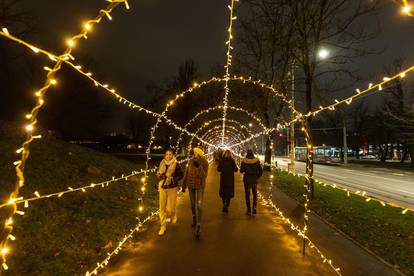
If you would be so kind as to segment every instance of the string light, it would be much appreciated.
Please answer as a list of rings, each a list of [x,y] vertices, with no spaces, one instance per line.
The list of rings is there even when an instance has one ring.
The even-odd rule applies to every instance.
[[[290,229],[296,232],[298,236],[302,238],[307,242],[308,246],[315,250],[319,255],[323,263],[327,263],[335,272],[338,275],[342,275],[341,273],[341,269],[338,267],[334,266],[332,260],[327,258],[316,245],[315,245],[301,228],[293,223],[290,219],[285,216],[278,206],[275,205],[271,197],[272,191],[272,189],[269,194],[269,198],[265,199],[263,195],[258,190],[258,197],[263,205],[268,207],[274,209],[279,217],[281,218],[284,223],[290,226]],[[271,189],[273,184],[271,181]]]
[[[240,121],[233,120],[226,119],[228,123],[232,123],[236,125],[242,129],[243,130],[247,132],[250,136],[253,135],[253,134],[250,128],[248,128],[239,122]],[[216,122],[221,122],[221,119],[216,119],[204,123],[195,133],[195,135],[197,135],[202,131],[208,127],[211,127],[211,124],[218,123]],[[192,137],[189,142],[189,146],[188,147],[190,148],[193,142],[193,137]],[[256,142],[254,142],[254,146],[257,151],[258,146],[257,146]],[[234,130],[238,130],[232,126],[230,127],[234,129]],[[178,148],[178,142],[176,147]],[[217,126],[214,127],[217,128]]]
[[[401,214],[405,214],[409,211],[413,212],[414,214],[414,209],[401,206],[395,203],[387,201],[387,200],[377,198],[373,196],[368,196],[368,192],[359,190],[354,191],[343,187],[341,185],[323,181],[314,177],[313,178],[315,184],[321,185],[325,187],[331,187],[331,188],[340,190],[346,193],[347,197],[351,197],[351,194],[360,197],[364,198],[364,202],[368,202],[372,201],[377,202],[383,206],[388,206],[401,209]],[[303,174],[291,172],[284,168],[278,167],[271,165],[275,168],[273,169],[284,171],[292,175],[299,177],[305,177],[305,175]]]
[[[307,117],[314,116],[320,112],[326,110],[335,110],[335,107],[344,104],[344,103],[349,104],[354,100],[370,92],[372,92],[378,89],[377,91],[379,91],[383,90],[384,85],[386,85],[390,83],[390,82],[399,78],[404,78],[407,74],[412,72],[413,70],[414,72],[414,66],[412,66],[398,73],[391,77],[384,77],[382,82],[375,84],[370,83],[369,87],[364,90],[356,89],[357,92],[358,93],[349,97],[339,101],[337,100],[333,103],[324,107],[320,106],[319,109],[320,110],[312,111],[304,115],[302,114],[297,114],[297,115],[294,120],[290,122],[300,119],[302,117]]]
[[[235,0],[230,0],[230,4],[228,7],[230,11],[229,21],[228,34],[228,39],[226,43],[227,47],[226,58],[226,65],[224,66],[225,70],[225,85],[224,87],[225,93],[223,101],[223,107],[222,140],[222,144],[224,144],[224,137],[226,126],[226,122],[228,103],[228,98],[230,91],[229,86],[230,68],[232,60],[232,55],[231,55],[233,47],[232,48],[233,33],[232,35],[233,26],[233,22],[237,17],[234,16],[234,6]]]
[[[145,111],[146,113],[158,118],[159,116],[163,117],[163,115],[152,111],[134,103],[118,94],[115,89],[111,89],[109,85],[95,79],[90,72],[87,73],[81,70],[82,66],[74,64],[68,60],[65,56],[61,58],[45,50],[36,47],[28,43],[9,34],[4,33],[0,32],[0,34],[27,47],[37,49],[36,53],[41,53],[49,57],[53,60],[60,60],[64,62],[86,77],[93,82],[95,86],[105,89],[105,91],[111,94],[116,97],[119,102],[139,111]],[[234,76],[232,77],[224,78],[220,78],[214,77],[208,81],[202,82],[200,85],[196,83],[194,84],[194,88],[200,88],[205,85],[215,82],[232,81],[241,81],[244,83],[248,83],[260,86],[269,90],[276,96],[279,97],[293,109],[294,113],[301,114],[295,110],[291,104],[291,101],[287,100],[286,96],[277,92],[273,87],[261,82],[260,80],[253,80],[251,77],[247,78]],[[182,92],[175,97],[176,99],[184,97],[188,93],[194,91],[191,88],[186,91]],[[178,130],[182,130],[180,128],[165,116],[166,122],[171,125]],[[174,100],[170,100],[170,105],[174,104]],[[38,96],[41,94],[37,91],[36,94]],[[47,68],[48,71],[52,69]]]
[[[8,269],[5,256],[9,251],[6,240],[15,240],[15,237],[11,234],[14,214],[24,215],[23,211],[17,210],[17,204],[24,202],[26,208],[29,201],[53,197],[60,197],[64,194],[79,191],[84,192],[88,189],[96,187],[100,184],[94,184],[74,189],[70,187],[62,192],[41,196],[36,190],[34,198],[24,199],[18,196],[20,188],[24,185],[24,166],[29,154],[29,145],[35,139],[40,139],[41,135],[33,135],[37,121],[37,115],[44,103],[45,94],[50,87],[57,85],[57,81],[54,77],[61,68],[62,64],[67,64],[94,83],[94,85],[103,89],[108,92],[120,102],[130,108],[145,112],[157,118],[155,125],[151,129],[149,144],[146,152],[147,156],[145,170],[141,171],[144,175],[141,180],[142,184],[141,188],[142,196],[138,209],[141,213],[144,209],[143,199],[146,190],[147,174],[154,171],[149,170],[149,164],[151,147],[155,139],[155,133],[159,125],[163,121],[180,131],[180,137],[177,144],[181,141],[182,135],[187,133],[191,138],[190,147],[195,137],[205,147],[216,149],[224,145],[231,150],[244,144],[261,135],[269,135],[283,127],[287,127],[293,122],[300,122],[303,126],[302,131],[304,131],[307,144],[307,165],[305,177],[307,181],[305,199],[304,225],[303,229],[291,224],[292,228],[307,241],[309,246],[316,249],[324,262],[328,262],[333,269],[339,274],[339,269],[334,267],[331,260],[327,259],[323,255],[307,237],[308,223],[310,184],[314,180],[312,167],[313,159],[313,147],[310,143],[309,126],[304,122],[305,117],[314,116],[324,110],[335,110],[335,107],[341,104],[351,104],[354,99],[378,88],[378,92],[382,90],[384,85],[397,78],[404,78],[406,74],[414,70],[414,66],[392,77],[385,77],[382,82],[375,85],[370,83],[367,89],[361,91],[357,88],[357,94],[341,101],[337,100],[332,104],[306,114],[299,113],[285,95],[277,92],[272,85],[268,85],[258,80],[230,75],[230,70],[232,59],[233,22],[238,18],[234,14],[234,7],[236,0],[231,0],[228,6],[230,13],[228,32],[225,72],[224,77],[220,78],[215,77],[206,82],[196,83],[189,89],[178,94],[166,104],[164,111],[160,114],[144,108],[121,96],[111,86],[92,77],[92,73],[83,71],[82,66],[73,64],[74,59],[72,52],[80,39],[87,39],[88,32],[105,17],[112,21],[111,13],[116,6],[121,3],[125,4],[126,9],[130,8],[127,0],[106,0],[111,3],[104,9],[100,9],[98,16],[82,24],[82,32],[66,40],[67,48],[63,54],[58,56],[12,36],[6,28],[1,29],[0,35],[26,46],[35,53],[45,55],[56,63],[53,68],[45,67],[44,69],[48,72],[44,86],[34,93],[38,100],[37,104],[26,117],[31,122],[24,127],[29,137],[16,153],[21,154],[21,159],[14,162],[18,179],[15,190],[9,197],[8,202],[0,207],[11,206],[12,210],[11,216],[5,221],[5,229],[8,234],[6,239],[2,241],[1,248],[3,263],[3,269]],[[286,103],[294,115],[292,122],[283,122],[272,128],[267,128],[256,115],[252,116],[264,130],[254,134],[247,128],[248,137],[241,130],[242,128],[237,121],[233,121],[239,128],[227,124],[234,120],[227,120],[227,113],[229,109],[246,112],[243,109],[229,106],[228,99],[230,92],[229,81],[239,81],[263,87]],[[209,83],[224,82],[224,97],[223,104],[199,113],[202,114],[208,113],[208,110],[223,110],[222,119],[205,121],[203,126],[194,133],[188,131],[188,127],[194,122],[195,118],[189,121],[183,129],[167,117],[167,113],[177,100]],[[97,274],[97,271],[107,265],[111,257],[119,252],[124,244],[142,225],[157,213],[152,213],[147,219],[140,223],[119,243],[118,247],[88,275]],[[365,191],[357,191],[356,194],[366,197],[366,202],[377,199],[367,196]],[[406,0],[404,0],[404,12],[410,15],[411,7]],[[113,178],[100,186],[107,186],[111,183],[121,180]],[[200,137],[198,135],[204,125],[209,130]],[[222,126],[212,126],[211,124],[218,121],[222,121]],[[409,208],[402,210],[402,214],[406,214]],[[281,218],[289,222],[280,211]],[[273,149],[273,140],[269,146]],[[380,201],[382,205],[386,205],[385,201]],[[221,132],[221,139],[217,136]],[[128,179],[123,175],[121,179]],[[273,205],[276,211],[277,206]],[[348,196],[351,191],[347,191]]]
[[[31,198],[25,198],[21,197],[17,198],[12,198],[6,203],[0,205],[0,208],[2,208],[15,204],[27,203],[33,201],[55,197],[61,197],[66,194],[80,191],[85,192],[89,189],[109,187],[109,185],[113,184],[122,180],[127,180],[130,178],[144,173],[144,169],[137,172],[133,172],[127,175],[118,178],[112,177],[112,179],[104,181],[97,183],[93,183],[78,188],[74,188],[68,187],[67,190],[44,195],[40,195],[38,191],[35,192],[35,197]],[[151,172],[156,172],[157,168],[156,167],[148,171]]]
[[[157,212],[152,212],[149,216],[142,221],[138,221],[140,222],[135,226],[135,228],[130,230],[129,234],[124,236],[124,238],[119,242],[117,246],[112,252],[108,253],[106,258],[101,262],[97,264],[97,266],[91,271],[93,272],[86,272],[85,274],[86,276],[97,275],[99,270],[103,269],[104,268],[108,265],[111,258],[115,255],[119,254],[119,253],[126,242],[132,238],[134,234],[138,232],[146,223],[159,214],[159,211],[155,211]]]
[[[37,116],[44,103],[44,98],[47,91],[51,86],[56,84],[55,75],[61,68],[62,64],[62,60],[57,60],[52,69],[46,74],[46,80],[41,89],[39,89],[37,93],[38,101],[36,105],[32,110],[28,119],[31,123],[26,127],[27,133],[27,138],[21,146],[20,160],[15,165],[16,175],[18,179],[13,191],[9,194],[9,199],[18,198],[20,190],[24,185],[25,181],[24,171],[25,165],[30,153],[29,148],[30,145],[33,140],[39,138],[40,136],[32,134],[34,127],[37,123]],[[8,248],[9,239],[8,238],[11,234],[13,230],[13,225],[6,223],[12,219],[15,214],[23,214],[17,210],[17,206],[14,202],[8,212],[6,221],[4,225],[4,231],[5,238],[2,238],[0,246],[2,248]],[[114,2],[114,0],[109,0],[110,4],[97,15],[94,20],[90,20],[88,24],[94,24],[99,23],[103,16],[102,11],[106,12],[106,14],[110,14],[115,7],[122,2]],[[69,39],[74,44],[79,40],[86,37],[88,31],[84,28],[80,33],[73,36]],[[70,58],[73,49],[70,45],[63,53],[62,58]],[[2,265],[3,269],[8,269],[6,261],[6,254],[2,254]],[[9,35],[9,31],[5,28],[2,28],[2,35]],[[38,53],[39,49],[35,47],[31,47],[32,51]]]
[[[413,16],[413,8],[412,4],[409,3],[408,0],[402,0],[402,9],[401,9],[403,14],[410,16]]]
[[[219,145],[222,147],[232,140],[234,140],[234,142],[240,141],[242,139],[238,134],[237,136],[238,131],[237,129],[233,130],[234,127],[230,126],[229,125],[225,131],[226,134],[229,134],[225,137],[224,144],[222,140],[221,142],[223,143]],[[222,125],[221,125],[207,131],[202,137],[206,140],[208,141],[212,139],[216,139],[218,136],[222,131]],[[213,142],[216,144],[217,144],[217,142]],[[230,141],[226,141],[226,139],[228,140]]]
[[[196,114],[184,127],[184,129],[188,129],[199,117],[203,115],[208,114],[215,111],[220,110],[224,107],[222,106],[217,106],[209,108],[208,108],[201,111]],[[256,115],[247,111],[244,109],[231,106],[228,106],[228,110],[229,109],[236,112],[240,112],[245,114],[258,123],[259,126],[265,130],[267,130],[267,128],[263,123],[261,119]],[[180,132],[180,135],[176,144],[177,154],[179,149],[179,145],[183,137],[184,132]],[[207,124],[207,125],[211,123],[211,121],[205,121],[203,125]],[[197,136],[197,133],[194,134]]]

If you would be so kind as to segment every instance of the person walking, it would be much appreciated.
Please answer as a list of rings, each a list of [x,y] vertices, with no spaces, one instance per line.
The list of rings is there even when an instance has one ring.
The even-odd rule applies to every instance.
[[[247,212],[248,215],[252,215],[252,209],[255,215],[257,211],[257,186],[258,180],[262,175],[263,171],[259,159],[254,157],[253,151],[249,149],[246,154],[246,158],[243,158],[241,163],[240,172],[244,174],[243,181],[244,183]],[[253,209],[251,207],[250,200],[250,194],[251,190],[253,195]]]
[[[221,149],[216,149],[218,150],[214,151],[213,156],[214,160],[216,163],[217,164],[219,163],[221,158],[222,158],[223,152],[223,150]]]
[[[208,160],[204,157],[204,153],[201,148],[195,147],[193,150],[193,154],[191,158],[188,163],[184,176],[183,185],[182,191],[185,192],[185,190],[188,186],[191,207],[193,219],[192,225],[190,226],[195,227],[195,234],[196,238],[200,238],[201,229],[202,207],[204,191],[208,170]]]
[[[161,224],[160,230],[158,234],[161,236],[165,234],[166,230],[167,221],[167,217],[170,216],[170,219],[174,225],[177,221],[176,203],[178,188],[178,183],[183,177],[183,172],[173,153],[172,149],[166,149],[163,160],[161,161],[157,172],[158,183],[155,185],[159,192],[159,208],[160,226]]]
[[[226,150],[223,155],[218,164],[217,171],[220,172],[220,187],[219,194],[222,199],[223,205],[222,212],[226,212],[227,214],[231,199],[234,197],[234,173],[238,171],[238,168],[230,150]]]

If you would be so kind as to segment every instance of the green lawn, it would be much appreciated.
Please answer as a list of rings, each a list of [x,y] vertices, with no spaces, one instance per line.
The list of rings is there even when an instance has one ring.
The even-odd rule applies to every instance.
[[[101,261],[106,257],[106,253],[114,249],[117,243],[131,228],[137,224],[137,216],[145,217],[157,208],[156,194],[150,182],[149,191],[145,199],[146,208],[144,214],[138,214],[138,208],[139,186],[137,182],[127,181],[121,181],[104,188],[95,188],[84,193],[76,192],[57,198],[43,199],[31,203],[29,208],[19,207],[27,213],[23,216],[16,215],[15,229],[13,233],[17,238],[15,242],[11,242],[11,251],[8,262],[10,268],[6,275],[83,275],[94,268],[97,262]],[[27,182],[21,193],[25,198],[32,197],[35,191],[44,194],[65,190],[69,187],[75,188],[80,186],[105,180],[143,168],[139,165],[82,147],[55,140],[36,140],[31,147],[31,155],[27,164]],[[17,159],[15,151],[21,141],[2,139],[0,143],[0,198],[3,203],[15,182],[13,162]],[[98,174],[88,173],[87,168],[90,164],[102,171]],[[4,217],[4,211],[0,210],[2,221]]]
[[[398,160],[387,160],[386,162],[382,162],[376,159],[361,159],[352,158],[348,159],[349,164],[350,163],[362,165],[367,166],[390,168],[408,170],[414,170],[414,169],[411,165],[411,161],[407,161],[407,160],[403,163],[402,163]]]
[[[315,184],[315,197],[311,202],[311,209],[326,220],[334,225],[352,238],[390,263],[399,267],[406,275],[414,275],[414,215],[411,211],[404,215],[401,214],[401,209],[390,207],[384,207],[376,202],[365,202],[364,198],[352,195],[348,197],[345,192],[326,186]],[[305,179],[302,177],[296,177],[282,171],[276,171],[276,186],[291,197],[301,202],[303,201],[304,184]]]

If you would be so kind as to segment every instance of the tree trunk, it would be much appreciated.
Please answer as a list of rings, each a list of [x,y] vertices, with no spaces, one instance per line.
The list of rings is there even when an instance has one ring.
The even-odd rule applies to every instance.
[[[407,147],[404,147],[403,150],[403,152],[401,156],[400,163],[404,163],[407,157],[408,150]]]
[[[411,163],[411,167],[414,168],[414,145],[410,145],[408,148],[409,154],[410,152]]]
[[[271,162],[272,162],[271,158],[272,154],[271,143],[271,137],[267,136],[266,137],[266,142],[265,157],[265,161],[264,170],[269,171],[271,170]]]
[[[355,153],[356,159],[360,160],[358,159],[360,159],[359,150],[359,144],[357,144],[354,149],[355,151]]]
[[[388,151],[388,145],[385,145],[385,148],[383,148],[383,145],[380,145],[380,152],[381,156],[380,157],[380,161],[384,163],[386,162],[386,159]]]
[[[264,170],[269,171],[271,171],[271,158],[272,152],[271,145],[272,145],[271,141],[272,137],[267,136],[266,139],[265,159],[265,161]],[[266,111],[264,114],[264,122],[266,127],[269,128],[270,126],[269,104],[270,98],[270,93],[267,93],[264,105]]]
[[[307,184],[310,191],[310,198],[313,199],[314,197],[314,192],[313,169],[313,156],[314,158],[313,148],[314,144],[312,130],[312,116],[308,116],[305,121],[305,128],[308,132],[307,136],[307,144],[312,147],[307,147],[306,172],[309,179]],[[306,88],[306,113],[311,112],[312,110],[312,82],[313,78],[309,71],[311,70],[307,70],[308,72],[305,82]]]
[[[306,119],[305,124],[306,131],[308,132],[308,136],[307,147],[306,170],[306,174],[308,178],[307,184],[308,186],[310,199],[314,199],[314,190],[313,169],[313,157],[314,159],[313,147],[312,124],[312,118],[311,116]]]

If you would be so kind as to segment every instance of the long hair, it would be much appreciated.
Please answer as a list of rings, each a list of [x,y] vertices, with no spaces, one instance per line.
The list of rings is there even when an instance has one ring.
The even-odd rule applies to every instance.
[[[248,150],[247,151],[246,158],[253,159],[254,157],[253,151],[250,149]]]
[[[223,154],[223,158],[233,158],[233,156],[230,150],[225,150]]]

